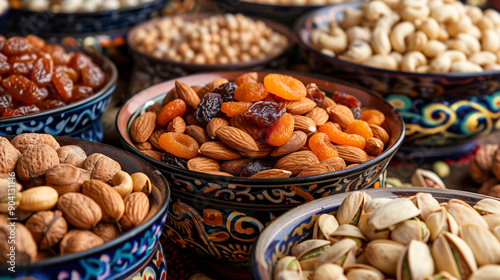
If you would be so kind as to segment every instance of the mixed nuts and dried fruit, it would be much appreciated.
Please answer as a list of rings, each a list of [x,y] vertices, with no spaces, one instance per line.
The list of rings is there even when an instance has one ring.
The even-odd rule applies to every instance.
[[[348,2],[348,0],[296,0],[242,0],[245,2],[249,2],[265,4],[280,5],[298,5],[296,6],[303,5],[324,5],[338,3]]]
[[[299,80],[290,76],[279,74],[267,74],[260,83],[256,72],[249,72],[231,82],[225,79],[219,79],[203,86],[190,86],[180,81],[175,81],[175,87],[164,99],[162,104],[156,103],[147,108],[146,112],[134,119],[129,128],[129,134],[137,149],[151,157],[182,168],[216,175],[261,178],[286,178],[292,176],[302,177],[336,171],[365,162],[381,154],[388,147],[390,131],[386,130],[385,115],[376,109],[361,110],[362,103],[356,98],[346,93],[334,92],[331,99],[314,84],[305,85]]]
[[[26,9],[27,10],[41,12],[68,13],[88,13],[102,11],[117,10],[123,8],[134,7],[146,3],[152,2],[155,0],[89,0],[85,1],[81,0],[12,0],[12,6],[18,8]]]
[[[500,15],[496,10],[490,9],[483,11],[476,6],[466,5],[457,0],[445,1],[410,0],[395,1],[368,0],[362,3],[358,9],[347,8],[338,22],[332,21],[327,27],[315,29],[311,32],[310,40],[324,54],[367,66],[392,70],[423,73],[473,72],[480,72],[500,69]]]
[[[93,62],[91,58],[80,52],[74,53],[68,52],[60,45],[48,44],[43,40],[33,35],[29,35],[25,37],[14,37],[7,39],[0,34],[0,112],[2,118],[25,115],[60,107],[87,98],[103,87],[108,79],[102,69]]]
[[[181,17],[168,17],[155,22],[155,24],[139,29],[132,41],[135,48],[139,51],[157,58],[172,61],[197,64],[224,64],[244,62],[276,56],[283,52],[289,44],[288,40],[284,35],[273,30],[262,21],[253,19],[240,14],[225,14],[223,15],[214,15],[209,17],[192,20],[185,20]]]
[[[19,263],[32,262],[58,255],[64,255],[84,251],[101,245],[118,237],[124,232],[137,226],[143,222],[150,210],[150,201],[148,197],[152,190],[151,182],[146,174],[139,172],[130,175],[122,169],[119,163],[105,155],[96,153],[87,156],[86,152],[78,146],[74,145],[61,146],[53,137],[47,134],[21,134],[10,140],[0,137],[0,247],[2,252],[9,252],[8,237],[12,235],[7,224],[8,219],[15,215],[16,259]],[[0,266],[8,261],[6,253],[0,256]],[[15,198],[9,189],[15,184]]]
[[[469,172],[470,176],[476,183],[481,184],[481,188],[479,189],[479,193],[497,197],[500,197],[500,146],[496,144],[487,144],[480,147],[469,164]]]
[[[479,200],[473,207],[461,200],[453,199],[441,204],[430,193],[420,193],[408,198],[372,198],[364,192],[358,191],[349,194],[342,203],[335,214],[322,214],[317,217],[312,233],[312,238],[296,244],[291,251],[291,255],[282,257],[274,266],[274,279],[310,279],[315,280],[334,279],[338,280],[357,279],[366,279],[381,280],[386,279],[409,280],[414,279],[437,280],[462,280],[497,279],[500,274],[500,202],[492,199]]]

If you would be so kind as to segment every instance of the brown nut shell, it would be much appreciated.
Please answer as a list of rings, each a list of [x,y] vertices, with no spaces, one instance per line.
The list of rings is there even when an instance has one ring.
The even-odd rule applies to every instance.
[[[99,246],[105,243],[102,238],[92,232],[87,230],[73,229],[66,234],[63,238],[60,244],[60,254],[63,255],[85,251]]]
[[[92,229],[102,218],[102,211],[99,205],[91,198],[80,193],[66,193],[59,198],[57,205],[58,209],[64,213],[64,216],[69,223],[77,228],[84,229]]]
[[[119,221],[122,217],[125,210],[125,206],[124,201],[119,193],[109,185],[101,181],[94,179],[90,179],[92,180],[85,181],[82,186],[82,191],[84,195],[88,196],[94,200],[100,207],[103,215],[102,220],[106,222],[115,222]]]
[[[111,182],[113,177],[117,172],[121,170],[121,167],[119,163],[105,155],[98,153],[94,153],[87,157],[87,159],[82,163],[82,168],[91,172],[90,178],[100,180],[107,183]]]
[[[147,195],[142,192],[134,192],[129,195],[124,199],[125,207],[125,211],[122,217],[119,222],[122,228],[129,229],[139,225],[145,218],[149,212],[149,200]]]
[[[37,243],[40,250],[45,250],[59,243],[60,241],[67,232],[68,228],[66,220],[63,217],[63,213],[58,210],[54,211],[44,211],[38,212],[31,216],[26,222],[26,226],[32,234],[34,238]]]

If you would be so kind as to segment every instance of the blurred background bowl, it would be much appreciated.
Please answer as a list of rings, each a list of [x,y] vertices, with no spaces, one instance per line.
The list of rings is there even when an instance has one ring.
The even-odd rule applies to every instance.
[[[142,172],[149,177],[153,186],[150,196],[150,211],[143,223],[119,236],[119,237],[100,246],[83,252],[54,257],[27,264],[17,264],[15,274],[7,270],[7,266],[1,266],[0,276],[6,276],[11,279],[20,277],[45,280],[71,277],[78,279],[124,279],[139,273],[150,273],[153,268],[149,263],[153,260],[158,260],[158,253],[157,248],[167,214],[170,197],[169,185],[164,176],[151,165],[145,161],[125,151],[107,145],[66,137],[55,137],[60,145],[78,145],[89,155],[93,153],[101,153],[119,162],[123,170],[129,173]],[[157,264],[156,271],[166,271],[165,265],[161,265],[161,259]]]
[[[311,238],[313,230],[313,226],[319,214],[336,212],[348,193],[344,193],[317,200],[300,206],[286,213],[277,219],[262,232],[255,244],[252,254],[251,270],[255,280],[272,280],[273,268],[278,259],[286,255],[291,254],[291,249],[297,244],[306,239]],[[365,192],[373,198],[388,198],[409,197],[415,195],[420,192],[430,193],[440,202],[446,202],[451,199],[460,199],[472,205],[485,198],[498,199],[483,195],[467,192],[448,189],[439,189],[415,187],[403,187],[401,188],[370,189]]]
[[[314,71],[356,84],[360,86],[377,92],[396,108],[403,117],[406,125],[406,136],[402,151],[417,151],[423,148],[428,150],[428,156],[433,156],[443,146],[442,156],[452,158],[469,153],[476,145],[470,143],[477,138],[489,134],[493,131],[500,129],[500,71],[488,71],[476,73],[423,74],[388,70],[370,67],[329,56],[322,53],[311,43],[310,38],[311,31],[318,27],[325,27],[333,20],[338,21],[342,18],[344,10],[359,7],[360,2],[354,2],[325,7],[309,13],[298,20],[294,28],[295,33],[299,39],[300,46],[306,52],[309,59],[309,64]]]
[[[162,101],[166,94],[174,87],[175,81],[171,80],[149,88],[132,97],[119,111],[116,122],[118,132],[125,147],[151,163],[162,172],[171,186],[172,196],[172,206],[166,224],[165,232],[169,239],[183,248],[187,248],[200,256],[200,262],[208,269],[228,279],[249,279],[248,270],[249,254],[254,242],[262,230],[279,215],[303,203],[329,195],[361,189],[371,188],[379,184],[385,185],[385,170],[390,160],[403,141],[404,135],[404,125],[400,116],[388,103],[373,94],[354,86],[348,86],[339,81],[288,73],[305,83],[316,83],[319,88],[327,92],[341,91],[351,94],[359,99],[365,107],[378,109],[386,115],[386,125],[389,129],[390,141],[384,153],[373,159],[357,166],[339,171],[306,177],[278,179],[250,179],[242,177],[228,177],[196,172],[170,165],[147,156],[135,148],[128,132],[131,123],[151,105]],[[203,85],[221,77],[231,81],[246,72],[217,72],[187,76],[177,79],[189,85]],[[261,79],[272,71],[262,71],[258,74]]]
[[[71,104],[65,106],[27,115],[4,118],[0,118],[0,136],[13,135],[18,135],[24,133],[45,133],[53,135],[73,137],[91,141],[99,142],[103,140],[103,131],[102,127],[98,121],[108,106],[111,96],[116,86],[118,74],[116,67],[109,59],[101,55],[89,52],[85,52],[105,73],[108,80],[104,87],[89,97]]]

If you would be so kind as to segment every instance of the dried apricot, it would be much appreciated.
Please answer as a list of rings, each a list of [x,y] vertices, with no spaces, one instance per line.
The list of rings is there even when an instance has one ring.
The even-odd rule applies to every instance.
[[[294,116],[288,113],[284,113],[277,121],[266,129],[265,139],[268,144],[272,146],[281,146],[287,142],[293,134],[294,128]]]
[[[307,96],[307,91],[305,85],[299,80],[290,76],[279,74],[268,74],[264,79],[264,84],[267,90],[277,96],[283,98],[287,100],[299,100]]]
[[[233,117],[241,113],[243,113],[254,103],[248,102],[224,102],[221,107],[221,111],[224,113],[229,117]]]
[[[331,142],[327,134],[321,132],[315,134],[310,138],[308,143],[309,147],[318,157],[320,161],[335,157],[339,156],[338,155],[337,149],[335,147]]]
[[[384,123],[385,119],[385,115],[381,112],[377,110],[366,110],[361,113],[361,119],[369,124],[380,125],[381,125]]]
[[[355,134],[349,134],[341,131],[333,122],[328,122],[318,128],[319,131],[327,134],[331,142],[341,145],[347,145],[357,147],[363,150],[365,145],[365,140],[362,136]]]
[[[173,132],[168,132],[161,135],[158,141],[159,145],[167,152],[172,154],[178,157],[186,159],[190,159],[198,156],[198,152],[199,146],[195,139],[187,135]]]
[[[240,86],[246,83],[253,82],[257,82],[258,77],[258,73],[256,72],[248,72],[250,73],[246,73],[238,77],[234,82],[237,86]]]
[[[349,134],[356,134],[361,136],[366,139],[369,138],[373,137],[373,133],[368,123],[364,121],[360,120],[356,120],[352,122],[351,122],[346,129],[345,132]]]
[[[159,126],[166,126],[169,121],[178,116],[183,116],[186,110],[186,106],[185,102],[181,99],[175,99],[170,102],[162,108],[159,114],[158,113],[157,121],[156,121]]]
[[[253,102],[260,101],[267,97],[269,93],[265,86],[261,83],[257,82],[251,82],[243,84],[234,90],[234,98],[239,101],[248,102]]]

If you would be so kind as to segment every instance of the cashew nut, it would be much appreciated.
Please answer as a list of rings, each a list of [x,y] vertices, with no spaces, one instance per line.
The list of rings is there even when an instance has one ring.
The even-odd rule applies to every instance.
[[[310,41],[315,45],[319,45],[319,38],[320,38],[322,34],[326,33],[327,32],[323,29],[317,28],[319,29],[313,29],[310,34]]]
[[[320,35],[319,40],[319,45],[324,48],[330,49],[336,53],[338,53],[344,51],[347,47],[347,36],[343,29],[339,27],[336,27],[332,29],[330,34],[328,34],[324,33]]]
[[[349,46],[349,48],[345,54],[345,57],[349,60],[353,62],[358,63],[362,62],[369,58],[372,54],[372,50],[368,42],[362,41],[353,41]]]
[[[382,1],[391,8],[393,9],[397,9],[400,5],[401,0],[380,0]]]
[[[500,38],[497,33],[493,30],[489,29],[484,31],[483,34],[481,41],[483,50],[493,52],[497,52],[500,48]]]
[[[369,2],[365,2],[364,7],[365,14],[365,18],[368,20],[373,21],[377,20],[383,16],[388,15],[393,13],[391,8],[385,3],[383,1],[376,0]]]
[[[407,37],[408,52],[409,51],[413,51],[417,50],[418,51],[424,51],[428,43],[428,39],[426,34],[422,31],[418,31]]]
[[[388,32],[391,30],[392,26],[400,20],[400,16],[396,13],[392,13],[385,15],[378,20],[375,24],[374,30],[375,29],[382,29],[387,31]]]
[[[430,13],[430,9],[427,3],[427,0],[404,0],[401,5],[400,13],[402,20],[407,21],[414,22],[418,20],[424,21],[428,18]]]
[[[500,70],[500,64],[489,64],[485,66],[484,69],[486,71],[496,71]]]
[[[441,24],[439,28],[438,35],[437,39],[441,41],[445,41],[449,39],[450,36],[449,35],[444,24]]]
[[[369,42],[371,37],[371,32],[369,28],[357,26],[353,26],[349,28],[348,28],[346,32],[347,36],[349,42],[358,41],[362,41]]]
[[[482,33],[480,29],[475,25],[473,25],[466,33],[471,35],[472,36],[477,39],[480,39],[482,37]]]
[[[471,29],[473,25],[472,21],[469,16],[465,15],[460,18],[460,20],[456,23],[448,24],[446,28],[449,35],[453,37],[459,34],[460,33],[466,33]]]
[[[400,65],[403,59],[403,55],[401,53],[394,51],[390,53],[390,56],[393,57],[397,64],[398,65]]]
[[[121,197],[125,197],[132,192],[133,188],[133,182],[131,177],[127,172],[123,171],[118,171],[113,177],[112,179],[113,187],[121,196]]]
[[[431,16],[436,19],[439,23],[455,23],[459,20],[460,16],[459,12],[454,5],[448,4],[444,4],[444,5],[437,7],[431,8]]]
[[[340,22],[340,26],[345,29],[350,28],[348,27],[360,25],[363,21],[364,17],[364,13],[362,10],[349,8],[344,11],[343,19]]]
[[[429,73],[431,68],[429,65],[421,65],[416,68],[415,72],[420,73]]]
[[[403,53],[406,51],[406,47],[405,38],[410,35],[415,31],[415,27],[412,23],[407,21],[403,21],[395,25],[391,32],[390,33],[390,39],[393,49],[399,52]]]
[[[474,54],[469,57],[469,61],[473,63],[478,65],[483,66],[490,64],[496,63],[497,61],[497,57],[494,53],[487,51],[483,51]]]
[[[458,61],[453,63],[451,68],[451,72],[467,73],[476,72],[482,72],[483,70],[484,69],[480,66],[471,62],[467,61]]]
[[[386,55],[390,53],[392,49],[388,31],[385,30],[381,28],[377,28],[373,31],[372,35],[372,39],[371,44],[374,52],[379,54]]]
[[[402,71],[415,72],[417,67],[427,64],[427,60],[424,54],[418,51],[413,51],[406,53],[403,57],[403,59],[401,65],[401,69]]]
[[[133,174],[132,173],[131,177],[133,184],[133,191],[136,192],[142,191],[148,195],[151,193],[152,187],[151,181],[147,175],[141,172],[138,172]]]
[[[431,72],[436,73],[447,73],[451,70],[452,63],[460,61],[466,61],[467,59],[466,55],[463,52],[455,50],[449,50],[442,53],[437,57],[430,63],[431,68]]]
[[[449,40],[446,42],[447,46],[451,49],[459,50],[463,52],[467,55],[471,55],[472,54],[480,51],[481,49],[481,45],[479,41],[471,35],[465,33],[461,33],[456,36],[457,39],[453,39]]]
[[[364,65],[372,67],[385,69],[390,70],[398,70],[398,65],[396,61],[392,56],[388,55],[377,54],[372,56],[363,62]]]
[[[440,27],[438,22],[433,18],[428,18],[428,19],[417,27],[417,29],[423,31],[427,36],[429,40],[437,39],[439,35],[439,33]]]
[[[476,24],[483,32],[486,30],[493,29],[495,28],[495,24],[494,23],[490,18],[484,17],[480,19]]]
[[[322,53],[329,56],[334,57],[337,55],[331,50],[327,49],[321,49],[321,53]]]
[[[483,13],[479,7],[471,5],[466,5],[465,7],[466,13],[470,18],[474,24],[478,22],[479,20],[483,18]]]
[[[488,9],[483,12],[484,16],[484,17],[488,18],[493,22],[496,27],[500,26],[500,15],[496,10],[490,9]]]
[[[442,53],[447,49],[447,46],[443,43],[441,41],[435,40],[429,40],[423,52],[427,57],[432,58],[436,57]]]

